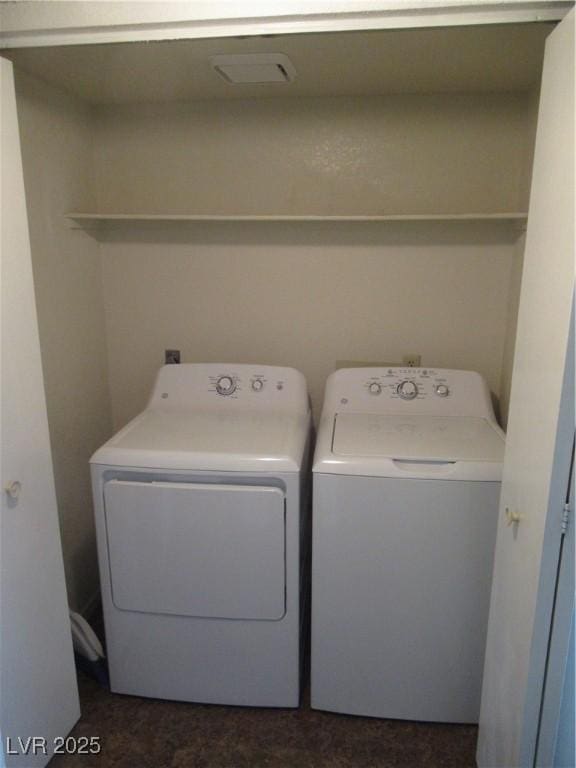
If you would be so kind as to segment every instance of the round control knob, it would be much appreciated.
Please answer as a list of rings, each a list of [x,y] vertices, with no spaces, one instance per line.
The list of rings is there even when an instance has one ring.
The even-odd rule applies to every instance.
[[[397,389],[397,394],[403,399],[408,400],[412,400],[417,397],[418,393],[418,388],[416,384],[412,381],[408,380],[404,380],[398,384]]]
[[[252,380],[251,385],[252,390],[258,392],[262,390],[264,386],[264,382],[260,379],[256,379]]]
[[[221,395],[231,395],[236,389],[236,384],[233,378],[229,376],[222,376],[217,380],[216,387],[216,391]]]
[[[371,382],[368,387],[370,394],[375,395],[380,395],[382,391],[382,389],[381,385],[377,382]]]
[[[442,397],[446,397],[448,396],[450,391],[447,385],[443,384],[438,384],[435,388],[435,392],[437,396]]]

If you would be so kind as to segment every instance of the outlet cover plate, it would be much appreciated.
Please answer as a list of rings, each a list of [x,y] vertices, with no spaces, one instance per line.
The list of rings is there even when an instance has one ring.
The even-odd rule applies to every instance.
[[[181,355],[180,350],[166,349],[165,352],[165,364],[179,364],[181,361]]]
[[[421,367],[421,354],[405,354],[402,359],[403,365],[407,367]]]

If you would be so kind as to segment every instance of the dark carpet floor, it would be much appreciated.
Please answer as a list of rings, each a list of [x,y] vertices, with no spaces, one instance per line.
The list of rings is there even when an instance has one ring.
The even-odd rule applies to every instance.
[[[72,736],[100,736],[101,753],[97,755],[68,755],[54,757],[49,768],[217,768],[473,768],[474,760],[477,727],[465,725],[427,724],[337,715],[310,710],[307,695],[299,710],[278,710],[209,706],[146,699],[112,694],[82,674],[79,679],[82,717],[72,732]]]

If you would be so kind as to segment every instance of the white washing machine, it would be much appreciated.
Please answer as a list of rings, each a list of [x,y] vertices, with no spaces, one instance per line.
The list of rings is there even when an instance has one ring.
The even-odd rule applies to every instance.
[[[165,366],[160,370],[147,408],[92,456],[91,464],[102,594],[111,685],[113,692],[187,701],[253,706],[294,707],[299,705],[302,652],[307,537],[309,522],[306,499],[310,437],[309,401],[304,376],[290,368],[248,365],[190,364]]]
[[[313,524],[311,700],[314,708],[352,714],[425,721],[474,722],[478,719],[505,434],[497,424],[486,385],[478,373],[457,370],[388,368],[366,369],[337,370],[328,380],[313,468]]]

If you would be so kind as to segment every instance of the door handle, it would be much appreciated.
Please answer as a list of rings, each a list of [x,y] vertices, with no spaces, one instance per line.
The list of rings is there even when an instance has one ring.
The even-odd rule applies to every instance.
[[[21,490],[21,481],[15,480],[5,485],[4,489],[9,498],[15,500],[19,497]]]
[[[507,526],[512,526],[513,524],[517,524],[521,521],[522,517],[521,513],[517,510],[511,511],[509,507],[505,507],[505,513],[507,524]]]

